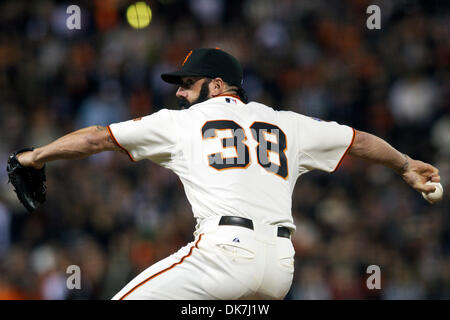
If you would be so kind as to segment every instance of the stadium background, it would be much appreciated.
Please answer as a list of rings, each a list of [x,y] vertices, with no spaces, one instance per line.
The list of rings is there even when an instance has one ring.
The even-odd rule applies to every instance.
[[[160,72],[176,69],[190,50],[199,47],[219,47],[235,55],[241,62],[245,71],[244,87],[250,98],[282,110],[291,110],[352,126],[379,135],[401,151],[438,167],[444,184],[450,180],[450,19],[448,1],[349,1],[232,0],[147,1],[154,13],[150,26],[136,31],[126,23],[125,10],[133,1],[114,0],[61,2],[13,0],[0,2],[0,167],[5,168],[8,155],[19,147],[43,145],[70,131],[94,124],[104,125],[152,113],[164,107],[176,108],[175,88],[160,81]],[[6,170],[0,170],[0,299],[108,299],[140,271],[192,240],[194,221],[180,182],[174,174],[147,161],[132,163],[122,154],[103,153],[84,160],[52,162],[47,166],[48,200],[40,210],[29,216],[20,205],[7,182]],[[293,211],[298,230],[293,240],[296,249],[295,278],[287,299],[450,299],[450,223],[448,186],[442,202],[432,206],[389,170],[347,157],[339,170],[333,174],[314,172],[301,177],[294,191]],[[77,264],[81,269],[81,290],[66,290],[66,267]],[[81,7],[81,30],[68,30],[66,7],[75,3]],[[381,7],[381,30],[368,30],[366,7],[375,3]],[[368,290],[366,268],[373,264],[381,266],[381,290]]]

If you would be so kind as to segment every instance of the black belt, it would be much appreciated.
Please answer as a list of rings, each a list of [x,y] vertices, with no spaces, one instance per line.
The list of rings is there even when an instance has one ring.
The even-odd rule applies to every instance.
[[[222,216],[219,222],[219,225],[231,225],[244,227],[253,230],[253,224],[252,220],[246,218],[234,216]],[[280,226],[278,227],[277,236],[279,237],[290,238],[290,233],[289,229],[285,227]]]

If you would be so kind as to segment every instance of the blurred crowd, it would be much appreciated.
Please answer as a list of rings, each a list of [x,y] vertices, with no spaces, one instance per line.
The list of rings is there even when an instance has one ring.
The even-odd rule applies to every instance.
[[[250,99],[267,104],[278,110],[290,110],[351,126],[377,135],[413,158],[428,162],[439,168],[444,189],[450,178],[450,14],[448,1],[284,0],[146,0],[152,10],[152,21],[146,29],[132,29],[126,21],[126,9],[133,1],[118,0],[72,1],[37,1],[13,0],[0,2],[0,165],[0,256],[0,299],[109,299],[139,272],[193,240],[194,220],[181,183],[173,173],[148,161],[131,163],[125,155],[107,152],[77,161],[58,161],[47,164],[48,201],[38,211],[29,215],[17,200],[4,170],[9,153],[26,146],[40,146],[76,129],[96,124],[105,125],[149,114],[163,108],[176,108],[175,87],[161,81],[160,73],[177,69],[189,51],[199,47],[219,47],[237,57],[244,67],[244,86]],[[450,192],[444,191],[444,200],[432,206],[389,169],[347,157],[336,173],[312,172],[301,177],[294,190],[292,211],[298,229],[293,238],[296,254],[294,282],[286,299],[450,299]],[[76,3],[81,9],[81,31],[66,28],[67,7]],[[366,8],[373,3],[381,8],[381,30],[368,30]],[[369,265],[378,265],[381,271],[381,289],[369,290],[366,285]],[[81,268],[81,289],[68,290],[66,283],[70,264]]]

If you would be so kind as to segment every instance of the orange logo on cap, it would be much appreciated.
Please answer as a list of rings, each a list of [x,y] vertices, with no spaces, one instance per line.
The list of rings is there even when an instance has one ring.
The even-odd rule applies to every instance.
[[[192,49],[187,55],[184,60],[182,64],[183,67],[185,63],[188,59],[192,53]]]

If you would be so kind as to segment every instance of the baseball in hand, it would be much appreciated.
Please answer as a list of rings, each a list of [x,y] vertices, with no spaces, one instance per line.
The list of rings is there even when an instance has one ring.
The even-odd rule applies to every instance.
[[[429,181],[425,183],[427,184],[425,185],[431,185],[435,186],[435,191],[433,192],[428,193],[422,192],[422,196],[427,200],[434,203],[435,202],[441,200],[443,195],[443,188],[441,184],[437,182],[433,182]]]

